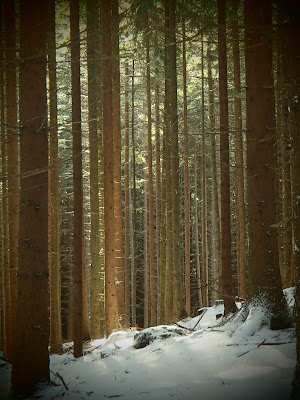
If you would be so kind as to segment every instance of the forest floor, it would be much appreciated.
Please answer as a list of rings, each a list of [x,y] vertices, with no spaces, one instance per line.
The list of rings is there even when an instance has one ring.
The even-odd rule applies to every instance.
[[[284,330],[272,331],[268,328],[267,320],[262,308],[256,307],[244,323],[238,316],[225,324],[221,317],[217,320],[216,316],[223,312],[223,304],[207,308],[199,321],[199,316],[181,321],[176,325],[155,327],[139,332],[133,330],[116,332],[107,339],[94,340],[86,345],[84,356],[78,359],[73,358],[71,347],[67,343],[64,355],[50,355],[51,380],[58,386],[45,386],[31,398],[54,399],[88,399],[95,400],[109,398],[118,398],[132,400],[165,400],[169,399],[210,400],[220,399],[225,400],[284,400],[290,398],[291,388],[296,360],[296,341],[294,328]],[[8,396],[10,380],[10,367],[2,362],[0,366],[0,398],[4,400]],[[293,307],[293,290],[289,289],[285,291],[289,302]]]

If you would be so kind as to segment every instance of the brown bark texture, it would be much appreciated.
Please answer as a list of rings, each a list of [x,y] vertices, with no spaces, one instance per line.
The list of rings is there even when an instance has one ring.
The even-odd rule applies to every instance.
[[[183,18],[182,25],[182,30],[183,36],[182,49],[183,71],[183,93],[184,115],[184,201],[185,235],[185,306],[187,315],[191,317],[191,284],[190,280],[191,268],[191,260],[190,227],[190,185],[189,162],[189,147],[188,124],[188,117],[187,94],[187,71],[186,48],[186,36],[185,21]]]
[[[126,321],[124,313],[124,277],[123,252],[123,233],[122,210],[122,199],[121,176],[121,132],[120,109],[120,67],[119,44],[119,8],[118,10],[119,0],[112,0],[112,34],[111,38],[112,42],[112,66],[113,96],[112,104],[113,110],[113,131],[114,153],[113,170],[114,168],[114,229],[115,251],[115,265],[117,280],[116,285],[118,313],[118,321],[121,326],[126,326]]]
[[[244,6],[246,47],[245,52],[246,69],[247,145],[247,180],[249,235],[249,278],[247,292],[250,299],[265,298],[271,315],[271,327],[275,329],[284,327],[289,324],[285,302],[282,295],[277,242],[277,234],[275,226],[276,220],[275,192],[274,150],[275,144],[273,91],[271,31],[272,16],[271,1],[266,1],[262,3],[257,0],[246,0]]]
[[[231,227],[230,204],[230,186],[229,163],[229,130],[228,107],[227,80],[227,59],[226,36],[226,19],[225,0],[218,0],[218,46],[219,68],[219,90],[220,112],[220,157],[221,179],[221,231],[221,257],[222,279],[222,288],[224,301],[225,315],[236,310],[233,294],[232,277],[231,241]]]
[[[55,25],[55,0],[49,0],[48,17],[48,60],[49,82],[49,115],[50,113],[49,126],[50,133],[49,146],[50,150],[49,155],[50,168],[49,169],[49,186],[48,190],[49,194],[49,259],[50,295],[50,344],[52,353],[60,353],[62,349],[61,301],[60,249],[60,238],[59,187],[58,142],[57,115],[57,89],[56,66],[56,43],[55,36],[56,32]]]
[[[74,249],[73,280],[73,329],[74,351],[74,356],[78,357],[82,356],[83,327],[83,256],[84,252],[83,243],[83,192],[82,169],[82,144],[81,121],[81,99],[80,76],[80,43],[79,20],[79,1],[75,0],[70,3],[70,19],[71,41],[71,72],[72,94],[72,124],[73,152],[72,156],[73,160],[74,207]]]
[[[103,86],[102,90],[103,100],[103,141],[104,163],[104,213],[105,235],[105,316],[106,336],[110,335],[113,330],[117,329],[117,304],[115,278],[115,252],[114,229],[114,171],[113,167],[114,159],[113,126],[112,110],[113,112],[112,95],[113,84],[112,75],[112,63],[111,65],[112,49],[111,33],[112,17],[111,13],[112,5],[112,0],[100,0],[100,27],[102,34],[102,82]]]
[[[100,90],[99,77],[97,76],[98,70],[97,66],[100,62],[98,33],[99,29],[99,0],[88,0],[86,12],[87,20],[87,56],[88,78],[88,94],[89,126],[90,169],[90,196],[91,218],[90,249],[91,262],[90,273],[90,311],[91,333],[92,338],[100,337],[101,328],[100,327],[100,247],[100,227],[99,210],[100,206],[99,199],[99,179],[98,156],[99,149],[98,122],[98,98]]]
[[[19,2],[20,20],[20,57],[22,61],[20,65],[20,196],[19,264],[18,281],[17,322],[14,364],[12,370],[12,393],[26,395],[32,393],[38,382],[49,382],[49,364],[48,345],[49,341],[48,251],[48,163],[46,73],[47,31],[48,27],[47,14],[47,1],[43,2],[30,0]]]
[[[234,102],[234,117],[235,139],[235,160],[236,182],[237,230],[237,256],[238,278],[238,286],[239,296],[245,299],[246,297],[246,228],[245,211],[244,188],[244,174],[243,139],[243,131],[242,108],[241,100],[240,65],[239,33],[238,22],[238,1],[232,0],[231,4],[233,15],[233,21],[231,26],[232,32],[232,39],[233,65],[235,97]]]
[[[16,58],[16,34],[15,7],[14,2],[5,2],[5,44],[6,52],[5,56],[6,60],[6,123],[7,153],[7,170],[8,178],[7,182],[8,196],[8,207],[9,263],[9,273],[10,277],[9,282],[9,292],[10,302],[9,321],[10,325],[8,328],[11,337],[7,337],[6,355],[9,360],[13,361],[14,335],[16,328],[16,312],[17,290],[18,251],[19,213],[19,149],[17,129],[17,113]]]

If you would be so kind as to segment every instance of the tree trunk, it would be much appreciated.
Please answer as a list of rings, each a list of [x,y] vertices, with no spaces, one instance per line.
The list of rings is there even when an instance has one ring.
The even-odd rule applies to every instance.
[[[78,357],[82,356],[83,324],[83,256],[84,252],[83,245],[83,193],[82,170],[82,143],[81,120],[81,104],[80,73],[80,44],[79,21],[79,0],[75,0],[70,3],[71,52],[71,68],[72,90],[72,125],[73,147],[73,171],[74,193],[74,255],[73,278],[73,329],[74,351],[74,356]]]
[[[86,8],[87,24],[87,56],[88,78],[88,90],[89,134],[90,162],[90,196],[91,218],[90,247],[91,264],[90,271],[90,311],[91,337],[94,339],[100,337],[101,328],[100,315],[100,255],[100,227],[99,212],[100,208],[99,199],[99,179],[98,156],[99,151],[98,128],[98,99],[101,88],[99,84],[98,67],[100,61],[99,52],[98,33],[100,28],[99,23],[99,0],[88,0]]]
[[[238,26],[238,2],[234,0],[231,0],[232,12],[233,12],[232,35],[233,42],[232,42],[234,77],[234,82],[235,96],[234,100],[235,134],[235,157],[236,185],[237,191],[236,196],[237,218],[237,256],[239,296],[245,299],[246,297],[246,231],[244,189],[244,171],[243,148],[242,114],[241,102],[240,65],[239,37]]]
[[[168,62],[166,64],[166,77],[169,81],[169,92],[167,97],[169,114],[168,119],[168,137],[170,149],[170,201],[168,208],[172,222],[172,249],[174,286],[173,291],[173,320],[176,321],[181,319],[185,314],[185,306],[183,290],[183,278],[181,262],[180,247],[180,206],[179,183],[179,161],[178,138],[177,94],[177,78],[176,55],[176,0],[165,0],[167,25],[166,34],[166,50]]]
[[[124,255],[125,273],[125,307],[126,325],[130,327],[130,253],[130,214],[130,167],[129,148],[130,144],[129,137],[129,76],[129,69],[128,62],[126,59],[125,64],[125,175],[125,240],[125,251]]]
[[[191,252],[190,247],[190,189],[189,166],[189,147],[188,124],[187,90],[187,72],[186,49],[186,42],[185,21],[183,17],[182,23],[183,45],[182,51],[183,67],[183,93],[184,115],[184,204],[185,226],[185,290],[186,294],[185,299],[185,306],[187,315],[191,317],[191,293],[190,276],[191,272],[190,253]]]
[[[12,370],[12,394],[30,395],[39,382],[49,382],[49,357],[48,353],[49,333],[49,322],[48,307],[49,303],[48,288],[48,161],[46,74],[47,32],[48,28],[47,19],[47,1],[39,2],[32,0],[20,2],[20,57],[22,61],[20,65],[20,124],[21,128],[20,149],[20,216],[18,286],[16,338],[14,363]]]
[[[149,309],[150,301],[149,303],[150,298],[149,293],[149,268],[148,245],[148,198],[148,179],[147,174],[146,165],[144,165],[143,172],[144,188],[143,186],[144,192],[144,203],[143,212],[144,216],[143,227],[143,233],[144,242],[143,249],[144,279],[143,290],[144,308],[143,313],[144,311],[144,328],[149,327]]]
[[[264,296],[271,316],[271,328],[278,329],[288,326],[290,322],[287,313],[286,305],[281,290],[281,280],[279,268],[276,229],[272,226],[276,223],[275,200],[275,186],[274,153],[275,135],[273,130],[274,124],[273,93],[271,36],[272,11],[270,0],[262,3],[257,0],[247,0],[244,4],[246,49],[245,47],[246,74],[247,140],[247,165],[249,240],[249,250],[250,254],[249,267],[249,298],[254,301],[258,297]]]
[[[194,184],[195,206],[195,250],[196,264],[197,286],[198,308],[203,307],[202,284],[202,278],[200,260],[200,256],[199,233],[199,221],[198,200],[199,202],[198,195],[198,161],[197,157],[198,153],[198,148],[197,143],[195,143],[194,156]]]
[[[112,63],[111,65],[112,49],[111,33],[112,17],[111,13],[112,5],[112,0],[100,0],[100,27],[102,34],[102,71],[103,93],[103,100],[102,104],[103,110],[103,138],[104,160],[104,213],[105,235],[105,316],[106,336],[110,335],[113,330],[117,328],[117,304],[115,278],[115,252],[114,229],[114,171],[113,167],[114,159],[113,126],[113,118],[112,113],[113,109],[112,100]]]
[[[155,72],[155,144],[155,163],[156,167],[155,171],[156,181],[156,249],[156,259],[157,281],[157,295],[158,323],[160,323],[162,314],[160,313],[161,307],[164,302],[163,298],[163,294],[161,291],[161,285],[163,288],[162,280],[164,280],[162,271],[161,270],[161,266],[165,262],[161,259],[163,258],[161,250],[163,242],[161,232],[162,234],[162,193],[161,170],[161,154],[160,121],[160,115],[159,104],[160,100],[159,79],[159,69],[156,63]],[[157,34],[155,40],[155,61],[157,64],[158,58],[158,51]]]
[[[124,315],[124,277],[123,254],[123,235],[122,212],[121,170],[121,133],[120,110],[120,82],[119,47],[119,17],[118,0],[112,0],[112,66],[113,94],[113,129],[114,151],[114,159],[113,163],[114,175],[114,225],[115,255],[115,265],[117,281],[116,287],[119,325],[123,326],[125,322]]]
[[[50,117],[49,121],[50,125],[50,142],[49,146],[50,150],[49,158],[50,162],[49,177],[49,228],[50,226],[49,251],[50,294],[50,344],[52,353],[60,353],[62,350],[62,336],[61,313],[61,286],[60,263],[60,223],[59,186],[58,143],[57,120],[57,89],[56,66],[56,50],[55,27],[55,0],[49,0],[48,17],[49,22],[48,45],[49,92],[49,109]]]
[[[132,177],[133,181],[132,200],[132,248],[133,246],[132,255],[131,282],[131,288],[132,326],[136,326],[136,297],[137,293],[136,288],[137,259],[137,244],[136,231],[137,227],[136,220],[137,222],[136,202],[136,168],[135,145],[135,84],[134,80],[135,74],[135,65],[133,59],[132,64],[132,85],[131,89],[132,99],[131,129],[132,155]]]
[[[236,310],[233,293],[232,278],[231,241],[231,228],[230,205],[230,187],[229,164],[229,139],[228,135],[229,131],[228,110],[227,79],[227,61],[226,38],[226,23],[225,0],[218,0],[218,46],[219,68],[219,84],[220,118],[220,154],[221,176],[221,257],[222,279],[222,287],[225,311],[225,315]]]
[[[201,173],[202,181],[202,270],[203,272],[205,285],[202,293],[203,297],[203,302],[205,306],[209,306],[209,285],[208,262],[207,237],[207,205],[206,182],[206,157],[205,134],[205,109],[204,86],[204,54],[203,39],[202,37],[201,56],[201,116],[201,127],[202,149],[202,169]]]
[[[147,120],[148,142],[148,177],[149,185],[148,189],[149,193],[149,258],[150,280],[150,325],[155,326],[157,321],[156,314],[156,281],[155,258],[155,248],[154,225],[154,201],[153,178],[153,169],[152,134],[152,122],[151,99],[150,57],[149,33],[146,37],[146,60],[147,68],[146,66],[147,84]]]
[[[211,245],[212,259],[212,289],[211,300],[213,301],[219,298],[220,286],[219,278],[220,276],[220,268],[221,264],[220,259],[220,221],[218,188],[217,169],[217,155],[216,146],[215,123],[215,109],[214,82],[212,78],[212,73],[211,58],[212,58],[210,46],[207,47],[208,70],[209,100],[209,119],[210,123],[209,127],[210,137],[210,153],[212,176],[212,207],[211,211],[212,215],[212,241]]]

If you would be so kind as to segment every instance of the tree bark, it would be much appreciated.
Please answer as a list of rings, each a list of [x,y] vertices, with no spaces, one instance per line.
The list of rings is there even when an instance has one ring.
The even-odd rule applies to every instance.
[[[114,160],[113,164],[114,174],[114,219],[115,263],[117,282],[116,286],[119,323],[122,327],[125,323],[124,306],[124,276],[123,253],[123,234],[122,211],[121,168],[121,133],[120,110],[120,77],[119,44],[119,0],[112,0],[112,66],[113,94],[113,129],[114,151]]]
[[[130,163],[129,152],[130,140],[129,133],[130,135],[129,114],[129,67],[127,59],[125,62],[125,175],[125,231],[125,251],[124,255],[125,275],[125,313],[127,326],[131,325],[130,324],[130,257],[131,253],[130,248],[130,215],[131,217],[130,208]]]
[[[149,32],[146,37],[146,60],[147,68],[146,66],[147,84],[147,122],[148,144],[148,176],[149,206],[149,259],[150,281],[150,325],[155,326],[157,321],[156,314],[156,280],[155,257],[154,217],[154,200],[153,177],[153,162],[152,139],[152,121],[151,98],[151,88],[150,65],[150,53]]]
[[[237,255],[239,296],[245,299],[246,297],[246,227],[245,212],[244,189],[244,171],[243,148],[243,127],[241,99],[240,66],[239,34],[238,27],[238,1],[232,0],[231,5],[233,14],[232,31],[232,46],[233,56],[234,82],[235,96],[234,100],[235,152],[236,187],[237,191],[236,197],[237,217]]]
[[[247,167],[249,238],[249,289],[249,298],[254,301],[258,297],[264,296],[271,316],[271,328],[276,329],[284,328],[290,324],[287,312],[286,303],[281,292],[281,280],[279,267],[276,229],[273,225],[276,223],[275,198],[274,143],[275,145],[273,93],[271,31],[272,15],[271,0],[261,3],[257,0],[249,0],[244,2],[245,32],[246,46],[245,50],[246,72],[247,142]]]
[[[229,164],[229,139],[228,135],[229,131],[228,108],[227,81],[227,60],[226,37],[226,23],[225,0],[218,0],[218,46],[219,68],[219,90],[220,112],[220,154],[221,176],[221,257],[222,279],[222,287],[225,311],[225,315],[236,311],[233,293],[232,278],[231,241],[231,227],[230,204],[230,187]]]
[[[49,341],[48,249],[48,163],[47,116],[46,75],[47,32],[48,28],[47,14],[48,8],[47,1],[43,2],[32,0],[22,1],[20,3],[20,57],[22,61],[20,65],[20,124],[21,128],[20,147],[20,216],[18,286],[16,338],[14,362],[11,375],[13,395],[30,395],[39,382],[49,382],[49,362],[48,345]]]
[[[16,313],[17,291],[18,252],[19,213],[19,148],[17,130],[17,115],[16,72],[16,43],[15,10],[14,2],[5,2],[5,17],[6,71],[6,117],[7,157],[7,172],[8,176],[7,185],[8,192],[7,196],[8,204],[8,234],[9,242],[8,242],[10,270],[9,271],[9,294],[10,300],[9,325],[10,337],[7,337],[6,357],[13,362],[14,336],[16,328]]]
[[[99,153],[98,120],[98,115],[99,93],[101,89],[99,84],[98,67],[100,61],[98,37],[100,27],[99,24],[99,0],[88,0],[86,8],[87,26],[87,56],[88,78],[88,90],[89,134],[90,162],[90,196],[91,218],[90,247],[91,264],[90,271],[90,313],[91,337],[95,339],[100,337],[101,328],[100,315],[100,273],[100,225],[99,212],[100,208],[99,199],[99,178],[98,157]]]
[[[113,86],[111,56],[112,58],[112,45],[111,34],[112,17],[111,13],[112,7],[112,0],[100,0],[100,27],[102,34],[102,67],[103,99],[102,103],[103,111],[103,138],[104,160],[104,213],[105,235],[105,316],[106,336],[110,335],[117,326],[117,304],[115,278],[115,251],[114,228],[114,171],[113,167],[114,159],[113,126],[113,118],[112,113],[113,111],[112,84]]]
[[[210,46],[207,47],[208,70],[209,100],[209,119],[210,123],[209,127],[210,137],[210,147],[212,178],[212,229],[212,241],[211,245],[212,259],[212,287],[211,300],[214,301],[219,297],[220,287],[220,281],[219,283],[221,262],[220,253],[220,220],[219,205],[218,186],[217,155],[216,146],[215,123],[215,107],[214,82],[212,76],[212,69],[211,60],[212,56]]]
[[[184,118],[184,204],[185,226],[185,306],[187,315],[191,317],[191,286],[190,282],[191,266],[190,258],[191,258],[190,251],[191,253],[190,244],[190,188],[189,165],[189,147],[188,124],[187,90],[187,72],[186,49],[186,39],[185,20],[183,17],[182,24],[182,29],[183,39],[182,46],[183,74],[183,96]]]
[[[56,68],[55,9],[55,0],[49,0],[49,6],[48,10],[49,16],[48,53],[49,87],[49,110],[50,116],[49,123],[50,135],[49,146],[50,150],[49,159],[50,163],[49,176],[49,225],[50,229],[49,240],[49,263],[50,285],[50,344],[52,353],[60,353],[62,350],[61,299],[60,250],[60,239],[59,186],[58,143],[57,120],[57,87]]]
[[[203,279],[205,283],[204,289],[202,293],[203,297],[203,302],[205,306],[209,306],[209,284],[208,261],[207,236],[207,201],[206,186],[207,182],[206,177],[206,157],[205,134],[205,109],[204,86],[204,52],[203,39],[202,37],[201,54],[201,118],[201,128],[202,150],[202,166],[201,170],[202,184],[202,270],[204,275]]]
[[[83,325],[83,256],[84,252],[83,243],[83,198],[82,163],[82,143],[81,120],[81,99],[80,76],[80,43],[79,20],[79,0],[70,1],[70,18],[71,40],[71,70],[72,92],[72,122],[73,152],[72,156],[73,162],[74,205],[74,253],[73,276],[73,329],[74,351],[74,357],[82,357]]]

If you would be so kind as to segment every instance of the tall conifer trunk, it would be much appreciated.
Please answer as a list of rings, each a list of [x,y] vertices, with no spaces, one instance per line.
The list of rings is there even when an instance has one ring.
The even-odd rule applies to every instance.
[[[70,17],[71,39],[71,69],[72,91],[72,125],[73,147],[73,173],[74,195],[74,252],[73,279],[73,329],[74,351],[74,356],[78,357],[82,356],[83,327],[83,256],[84,252],[83,243],[83,192],[82,169],[82,143],[81,120],[81,100],[80,77],[80,43],[79,20],[79,0],[72,0],[70,3]]]
[[[272,15],[271,0],[266,1],[262,3],[258,0],[246,0],[244,4],[245,30],[246,45],[245,50],[246,72],[247,141],[247,167],[249,238],[249,287],[249,298],[255,301],[257,297],[265,297],[266,305],[271,315],[271,328],[276,329],[285,327],[290,323],[287,313],[286,304],[282,294],[277,243],[276,221],[275,194],[274,147],[275,142],[274,123],[272,61],[272,48],[271,44],[272,26]]]
[[[112,17],[111,13],[112,7],[112,0],[100,0],[100,27],[102,34],[102,68],[103,98],[102,102],[103,112],[103,137],[104,171],[104,213],[105,235],[105,316],[106,336],[110,335],[113,330],[117,328],[117,304],[115,278],[115,252],[114,229],[114,172],[113,165],[114,159],[113,126],[113,116],[112,91],[113,87],[111,58],[112,56],[112,46],[111,35]]]
[[[119,0],[112,0],[112,66],[113,94],[113,129],[114,151],[114,160],[113,164],[114,174],[114,220],[115,260],[115,264],[117,280],[116,288],[117,292],[117,299],[119,323],[123,326],[125,322],[124,315],[124,276],[123,253],[123,234],[122,211],[121,169],[121,133],[120,110],[120,77],[119,44]]]
[[[125,308],[124,312],[126,317],[126,323],[129,327],[130,323],[130,253],[130,242],[131,244],[130,235],[130,215],[131,217],[130,208],[130,164],[129,151],[130,141],[129,110],[129,69],[128,62],[126,59],[125,64],[125,129],[125,171],[124,175],[125,185],[125,242],[124,250],[125,284]]]
[[[209,284],[208,263],[207,228],[207,206],[206,177],[206,156],[205,133],[205,109],[204,86],[204,52],[203,39],[202,37],[201,52],[201,128],[202,150],[202,166],[201,170],[202,184],[202,266],[203,276],[205,284],[203,292],[203,302],[205,306],[209,306]]]
[[[215,134],[215,107],[214,82],[212,76],[212,66],[211,60],[212,56],[210,46],[207,49],[208,71],[209,99],[209,117],[210,147],[212,178],[212,235],[211,239],[212,265],[212,288],[211,299],[216,300],[219,296],[220,288],[220,284],[219,280],[221,263],[220,262],[220,232],[219,201],[218,190],[217,167],[216,135]]]
[[[147,33],[146,40],[146,61],[147,67],[146,66],[147,83],[147,122],[148,144],[148,174],[149,186],[148,190],[149,194],[149,257],[150,279],[150,325],[155,327],[156,323],[156,282],[155,259],[155,248],[154,225],[154,200],[153,177],[153,162],[152,139],[152,121],[151,98],[151,88],[150,65],[150,54],[149,33]]]
[[[236,194],[237,217],[237,241],[238,273],[239,296],[245,299],[246,297],[246,227],[245,212],[244,189],[244,173],[243,146],[242,117],[241,94],[240,71],[240,55],[239,44],[238,21],[238,3],[236,0],[232,0],[231,3],[233,13],[232,34],[233,39],[232,46],[233,56],[234,78],[235,100],[234,98],[235,124],[235,161],[237,196]]]
[[[186,290],[185,298],[185,302],[186,312],[189,317],[191,314],[191,290],[190,275],[191,271],[190,252],[191,251],[190,247],[190,189],[189,166],[189,147],[188,124],[187,90],[187,72],[186,49],[186,39],[185,22],[184,17],[182,22],[183,42],[182,52],[183,68],[183,92],[184,114],[184,204],[185,226],[185,292]]]
[[[47,15],[48,1],[22,0],[20,4],[20,57],[22,61],[20,65],[20,146],[20,215],[18,285],[17,316],[15,354],[11,380],[13,394],[30,395],[38,383],[49,381],[49,363],[48,346],[49,342],[48,249],[48,150],[46,78],[47,31],[48,27]]]
[[[49,263],[50,285],[50,344],[52,353],[61,352],[62,348],[61,344],[62,340],[61,309],[61,286],[60,263],[60,238],[59,187],[58,142],[57,119],[57,90],[56,67],[56,55],[55,4],[55,0],[49,0],[49,6],[48,10],[49,16],[48,49],[49,90],[49,112],[50,116],[49,123],[50,134],[49,147],[50,152],[49,157],[50,164],[49,173],[49,231]]]
[[[87,56],[88,78],[88,98],[89,120],[89,137],[90,159],[90,196],[91,218],[90,249],[91,262],[90,279],[90,310],[91,334],[92,338],[96,338],[100,336],[101,329],[100,326],[100,280],[101,276],[100,265],[100,223],[99,212],[100,208],[99,199],[99,177],[98,156],[99,150],[98,127],[98,99],[100,90],[99,79],[97,75],[99,61],[100,63],[98,36],[100,18],[99,9],[99,0],[88,0],[86,12],[87,16]]]
[[[220,109],[220,153],[221,175],[221,256],[222,278],[222,288],[224,300],[225,315],[236,310],[233,294],[232,277],[231,241],[231,227],[230,204],[230,187],[229,164],[229,131],[228,108],[227,81],[227,60],[226,37],[226,23],[225,0],[218,0],[218,45],[219,67],[219,87]]]

